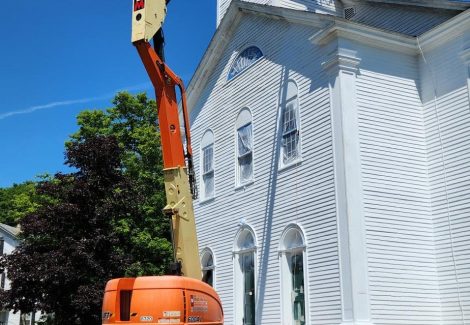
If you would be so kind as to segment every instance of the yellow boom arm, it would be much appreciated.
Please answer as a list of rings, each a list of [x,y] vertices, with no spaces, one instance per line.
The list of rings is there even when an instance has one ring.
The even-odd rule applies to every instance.
[[[163,24],[167,13],[166,6],[167,1],[163,0],[133,0],[133,5],[132,38],[132,43],[143,40],[147,42],[152,39],[155,34],[159,31]]]

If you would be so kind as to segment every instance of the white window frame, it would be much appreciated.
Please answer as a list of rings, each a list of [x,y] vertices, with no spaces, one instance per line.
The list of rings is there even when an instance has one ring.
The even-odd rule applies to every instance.
[[[283,170],[289,167],[297,164],[302,161],[302,143],[301,130],[300,103],[300,99],[299,88],[297,83],[294,79],[289,79],[286,84],[285,91],[281,95],[279,114],[279,123],[278,127],[279,137],[279,170]],[[296,157],[288,161],[284,162],[284,139],[287,135],[296,133],[298,138],[297,151],[298,151]],[[284,134],[284,115],[288,104],[294,102],[294,100],[296,104],[295,117],[296,124],[296,128],[291,131]],[[296,88],[291,88],[292,85]]]
[[[215,163],[215,139],[213,131],[209,129],[205,131],[205,132],[201,140],[200,149],[200,187],[201,191],[200,196],[200,203],[214,199],[216,191],[215,184],[215,172],[216,168]],[[208,147],[212,147],[212,170],[205,172],[205,167],[204,154]],[[206,185],[204,177],[210,174],[212,174],[213,182],[213,189],[211,197],[206,195]]]
[[[241,260],[245,254],[253,254],[254,268],[254,277],[255,299],[255,321],[257,318],[257,312],[256,307],[258,300],[257,283],[258,281],[257,276],[258,272],[257,253],[257,240],[253,228],[245,224],[240,227],[235,238],[233,250],[234,281],[234,320],[235,320],[234,324],[243,324],[244,312],[244,277],[243,271],[241,268]],[[253,245],[247,248],[240,245],[240,241],[249,233],[253,239]]]
[[[200,258],[201,262],[201,268],[204,274],[204,271],[212,271],[212,287],[215,288],[216,284],[216,265],[215,256],[212,249],[211,249],[207,247],[201,252]],[[212,259],[212,265],[205,265],[209,255]]]
[[[281,317],[283,325],[296,325],[293,318],[292,303],[292,299],[291,295],[292,291],[292,275],[289,264],[288,258],[290,254],[302,252],[303,264],[304,292],[305,324],[310,324],[309,315],[308,281],[307,246],[304,232],[300,226],[296,224],[290,224],[285,229],[282,234],[279,246],[279,257],[281,276],[280,284],[281,290]],[[294,247],[286,247],[286,241],[288,240],[288,236],[293,230],[301,236],[302,244]]]
[[[241,109],[237,117],[235,125],[235,189],[241,188],[254,183],[254,174],[255,170],[254,161],[254,130],[253,117],[250,109],[246,107]],[[243,182],[241,179],[241,170],[239,150],[239,130],[247,126],[251,124],[251,152],[249,153],[251,156],[251,167],[252,171],[251,178]]]
[[[231,82],[231,81],[236,79],[245,72],[253,66],[258,62],[264,57],[264,53],[259,46],[251,44],[250,45],[244,46],[243,49],[239,50],[237,54],[233,60],[230,66],[229,70],[227,74],[227,82]],[[260,51],[261,55],[261,56],[244,67],[231,77],[231,73],[234,67],[238,62],[242,55],[246,51],[251,48],[256,48]]]

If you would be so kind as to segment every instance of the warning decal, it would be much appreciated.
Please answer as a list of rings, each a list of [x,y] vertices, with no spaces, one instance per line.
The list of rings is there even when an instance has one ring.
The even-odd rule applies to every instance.
[[[145,0],[134,0],[134,11],[137,11],[145,8]]]

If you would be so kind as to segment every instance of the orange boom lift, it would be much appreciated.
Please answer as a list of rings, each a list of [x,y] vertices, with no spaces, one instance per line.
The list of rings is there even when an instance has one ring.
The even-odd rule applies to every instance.
[[[108,282],[104,294],[102,314],[102,324],[158,324],[167,323],[183,325],[194,323],[206,325],[223,325],[223,313],[220,299],[213,288],[201,281],[201,273],[192,199],[197,195],[194,176],[188,112],[186,105],[186,97],[183,81],[164,63],[162,26],[166,15],[168,0],[134,0],[133,16],[132,39],[155,89],[158,108],[158,115],[164,163],[164,173],[167,204],[164,210],[171,220],[174,255],[174,262],[171,267],[174,276],[128,278],[114,279]],[[180,90],[185,140],[185,146],[182,140],[176,88]],[[155,50],[148,42],[153,38]]]

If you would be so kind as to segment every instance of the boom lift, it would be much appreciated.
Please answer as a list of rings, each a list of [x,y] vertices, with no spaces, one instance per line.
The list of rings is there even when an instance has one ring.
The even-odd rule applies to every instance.
[[[114,279],[108,282],[104,294],[102,324],[155,324],[168,323],[181,325],[191,323],[223,325],[223,314],[221,302],[214,289],[201,281],[201,273],[192,199],[197,194],[193,167],[191,141],[184,83],[164,62],[162,26],[166,15],[168,0],[133,0],[132,41],[140,56],[156,92],[157,105],[164,164],[164,173],[167,204],[164,211],[171,219],[174,260],[171,269],[176,276],[148,277]],[[186,150],[181,135],[176,87],[180,89]],[[153,37],[155,50],[149,42]]]

